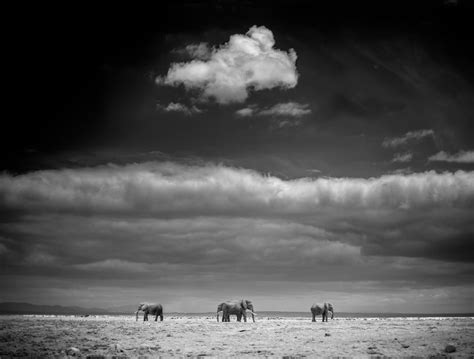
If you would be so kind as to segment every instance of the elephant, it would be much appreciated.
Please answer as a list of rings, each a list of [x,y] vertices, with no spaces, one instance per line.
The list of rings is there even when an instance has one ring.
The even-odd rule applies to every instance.
[[[225,302],[221,303],[220,303],[217,308],[217,322],[219,322],[219,312],[220,314],[223,310],[222,308],[225,303]],[[224,321],[224,317],[223,316],[222,321]]]
[[[252,315],[253,322],[255,322],[255,316],[254,309],[253,305],[251,301],[242,299],[243,300],[233,300],[221,303],[217,309],[217,321],[221,309],[223,313],[222,318],[222,322],[230,322],[230,315],[233,314],[237,315],[237,321],[241,321],[242,316],[245,322],[247,321],[247,311],[251,313]]]
[[[335,318],[334,317],[334,309],[331,303],[324,303],[323,305],[313,304],[311,308],[312,318],[313,323],[317,320],[315,319],[316,315],[318,315],[322,314],[322,321],[328,321],[328,312],[332,313],[331,314],[331,319]]]
[[[155,315],[155,321],[157,321],[159,315],[161,321],[163,321],[163,308],[161,304],[155,303],[140,303],[136,312],[136,322],[138,319],[138,315],[140,311],[144,311],[144,321],[148,321],[148,314]]]

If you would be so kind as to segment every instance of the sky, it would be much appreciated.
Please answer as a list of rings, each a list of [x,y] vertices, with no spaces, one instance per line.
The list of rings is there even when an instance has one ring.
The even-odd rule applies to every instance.
[[[467,1],[374,1],[319,3],[304,1],[195,1],[162,3],[151,8],[55,8],[28,9],[13,44],[12,59],[21,70],[11,92],[17,95],[13,115],[4,122],[0,179],[0,301],[10,301],[109,308],[132,308],[141,301],[159,301],[167,311],[212,312],[218,303],[231,298],[252,299],[256,310],[308,311],[312,303],[328,301],[340,312],[390,312],[419,313],[474,312],[474,90],[473,51],[468,33],[474,9]]]

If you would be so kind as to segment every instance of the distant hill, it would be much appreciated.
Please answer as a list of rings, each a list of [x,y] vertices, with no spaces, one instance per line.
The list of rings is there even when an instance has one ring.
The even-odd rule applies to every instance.
[[[15,314],[35,314],[60,315],[133,315],[137,307],[134,305],[125,305],[107,308],[108,309],[98,308],[85,308],[77,306],[43,305],[37,305],[29,303],[19,302],[2,302],[0,305],[0,315]],[[380,318],[403,317],[474,317],[474,313],[362,313],[336,312],[336,318]],[[257,317],[311,317],[310,311],[304,312],[263,311],[262,311],[257,311]],[[164,312],[168,316],[178,315],[197,316],[215,316],[216,312],[183,313],[179,312]]]
[[[139,303],[135,304],[125,305],[120,306],[116,306],[108,308],[107,309],[110,313],[119,314],[133,314],[137,310],[138,304]]]
[[[98,308],[84,308],[76,306],[43,305],[37,305],[28,303],[16,302],[2,302],[0,305],[0,314],[55,314],[72,315],[79,314],[77,315],[96,314],[112,314],[109,310]]]

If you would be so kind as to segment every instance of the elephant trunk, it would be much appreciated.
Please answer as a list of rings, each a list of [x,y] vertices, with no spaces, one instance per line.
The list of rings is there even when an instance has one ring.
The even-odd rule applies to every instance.
[[[138,316],[139,310],[137,310],[136,313],[136,321],[138,321]]]

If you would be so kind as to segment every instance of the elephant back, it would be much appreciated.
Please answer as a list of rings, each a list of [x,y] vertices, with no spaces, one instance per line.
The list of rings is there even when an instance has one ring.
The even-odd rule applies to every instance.
[[[153,312],[162,311],[163,309],[162,305],[158,303],[151,303],[148,302],[144,303],[140,303],[140,308],[144,311]]]

